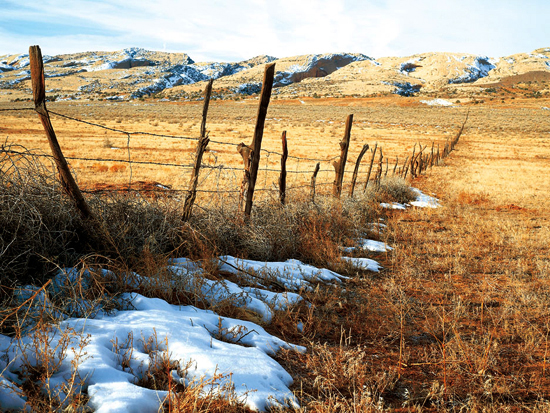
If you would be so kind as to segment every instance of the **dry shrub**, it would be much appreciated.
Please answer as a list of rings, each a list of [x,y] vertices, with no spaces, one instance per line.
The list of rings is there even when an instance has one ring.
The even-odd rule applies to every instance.
[[[89,341],[89,337],[83,337],[71,329],[56,331],[56,327],[42,323],[37,325],[31,337],[30,343],[24,345],[20,340],[17,351],[22,355],[21,366],[17,369],[19,394],[26,402],[26,406],[34,412],[71,411],[87,412],[92,410],[86,407],[88,400],[86,392],[86,378],[79,375],[78,370],[79,364],[87,358],[85,348]],[[68,371],[63,376],[67,379],[59,383],[56,377],[64,371]],[[65,361],[69,352],[73,353],[69,367]],[[54,341],[54,337],[58,338]]]
[[[416,199],[416,194],[411,190],[410,186],[403,178],[396,176],[392,176],[390,177],[385,177],[381,179],[380,183],[376,189],[370,189],[375,191],[375,198],[383,202],[390,202],[407,203]]]
[[[53,270],[52,261],[62,266],[71,263],[77,256],[77,250],[81,247],[82,243],[77,234],[83,232],[83,224],[78,215],[74,213],[74,207],[62,192],[60,183],[52,172],[53,168],[51,164],[49,168],[44,166],[40,159],[27,153],[23,147],[11,146],[4,150],[13,150],[25,153],[21,155],[12,155],[5,152],[0,152],[0,285],[4,287],[20,283],[39,282],[45,280],[44,276]],[[1,297],[7,297],[6,290],[2,290]]]

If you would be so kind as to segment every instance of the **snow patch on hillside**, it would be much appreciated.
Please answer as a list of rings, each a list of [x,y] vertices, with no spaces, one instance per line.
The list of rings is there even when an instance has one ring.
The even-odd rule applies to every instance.
[[[469,83],[474,82],[479,79],[488,76],[489,72],[496,67],[493,60],[488,57],[483,57],[479,56],[474,59],[473,65],[469,65],[465,70],[464,74],[458,77],[449,80],[449,84],[462,83]]]

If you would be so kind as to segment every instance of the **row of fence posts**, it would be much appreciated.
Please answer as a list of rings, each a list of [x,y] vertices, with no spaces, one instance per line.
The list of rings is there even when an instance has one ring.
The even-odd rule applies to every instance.
[[[39,46],[31,46],[29,50],[33,96],[35,107],[46,133],[64,190],[72,200],[83,218],[96,220],[73,177],[57,140],[46,106],[44,70],[42,56]],[[255,186],[257,180],[264,127],[272,90],[275,71],[275,63],[270,63],[265,68],[253,139],[250,145],[241,143],[236,147],[243,159],[244,171],[239,200],[239,204],[246,219],[251,216]],[[415,178],[447,157],[455,147],[464,129],[470,111],[455,137],[447,140],[441,152],[438,144],[436,149],[433,142],[430,150],[421,144],[415,145],[411,156],[406,158],[401,167],[397,157],[391,174],[406,179],[408,175]],[[183,208],[182,220],[187,221],[191,216],[196,196],[203,155],[209,143],[206,125],[208,110],[213,83],[211,78],[205,89],[200,134],[196,149],[194,163]],[[340,144],[340,156],[333,163],[335,174],[332,191],[334,197],[341,198],[344,175],[350,144],[353,113],[346,118],[344,136]],[[377,142],[372,150],[367,176],[363,190],[365,192],[370,182],[378,188],[383,177],[388,176],[389,166],[389,158],[385,157]],[[288,153],[286,130],[282,135],[281,171],[278,181],[279,187],[279,201],[283,206],[286,201],[286,164]],[[361,160],[369,149],[369,144],[364,144],[361,150],[354,167],[349,193],[349,197],[353,197]],[[310,181],[310,200],[315,201],[317,175],[321,165],[317,162]],[[371,179],[375,162],[377,167],[372,180]]]

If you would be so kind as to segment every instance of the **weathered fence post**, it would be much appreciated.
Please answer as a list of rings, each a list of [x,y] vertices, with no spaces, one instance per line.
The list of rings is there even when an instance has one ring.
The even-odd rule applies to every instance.
[[[373,150],[373,151],[367,176],[364,188],[364,192],[367,189],[371,174],[373,166],[374,160],[376,154],[377,148],[377,141]]]
[[[251,145],[252,153],[251,153],[249,182],[248,186],[244,212],[246,217],[249,217],[251,213],[253,202],[253,198],[260,159],[260,153],[266,116],[272,90],[275,70],[275,63],[265,65],[263,83],[260,98],[253,140]]]
[[[315,194],[316,190],[315,188],[316,182],[316,178],[318,173],[320,169],[320,164],[319,161],[316,165],[314,172],[311,179],[311,189],[310,194],[311,202],[314,203],[315,199]]]
[[[365,144],[362,148],[360,153],[357,158],[352,177],[351,186],[349,194],[350,198],[354,197],[353,196],[354,190],[356,183],[359,167],[361,161],[364,155],[369,148],[369,144]]]
[[[341,194],[345,169],[345,166],[347,159],[351,134],[351,129],[353,121],[353,114],[349,114],[346,120],[344,137],[340,143],[341,153],[338,162],[334,162],[333,165],[335,169],[335,179],[333,185],[333,196],[334,196],[339,198]]]
[[[281,173],[279,179],[279,197],[281,205],[285,205],[286,193],[286,178],[287,174],[286,167],[286,163],[288,156],[288,149],[287,144],[286,131],[282,131],[282,146],[283,152],[281,158]]]
[[[392,175],[395,176],[396,174],[397,169],[398,165],[399,158],[400,157],[396,156],[396,161],[395,166],[394,166]]]
[[[383,168],[383,157],[384,159],[383,153],[382,146],[379,151],[378,169],[375,176],[375,187],[377,190],[380,186],[380,184]]]
[[[32,87],[35,109],[38,114],[45,131],[62,184],[65,191],[73,201],[81,216],[85,219],[95,218],[83,196],[69,169],[68,164],[63,154],[59,144],[46,107],[45,99],[45,81],[43,63],[41,51],[39,46],[30,46],[29,51],[31,74]]]
[[[239,198],[239,209],[243,209],[243,205],[245,197],[250,180],[250,165],[251,155],[252,149],[247,145],[241,142],[237,147],[237,152],[242,156],[243,160],[244,167],[244,171]]]
[[[184,204],[182,220],[184,221],[188,221],[191,215],[193,206],[196,196],[199,174],[200,169],[204,152],[209,142],[206,132],[206,123],[209,104],[211,93],[212,91],[213,79],[210,79],[205,89],[204,96],[204,100],[200,133],[200,137],[197,145],[194,165],[189,183],[189,187]]]

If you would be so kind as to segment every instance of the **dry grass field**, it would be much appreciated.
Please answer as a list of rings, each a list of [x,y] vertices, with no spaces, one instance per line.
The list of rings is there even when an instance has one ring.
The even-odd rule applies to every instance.
[[[369,254],[384,265],[382,273],[348,272],[352,277],[343,287],[321,287],[303,294],[312,307],[298,306],[277,314],[265,329],[281,338],[307,347],[307,353],[281,351],[276,358],[294,378],[293,390],[305,412],[422,411],[549,411],[550,402],[550,134],[549,99],[520,99],[443,107],[425,106],[416,98],[390,98],[273,100],[269,108],[263,149],[281,152],[280,133],[287,130],[290,156],[325,159],[318,182],[332,183],[334,176],[329,159],[337,155],[347,114],[355,114],[346,180],[362,145],[378,143],[388,158],[404,160],[416,144],[442,146],[447,138],[455,136],[470,106],[470,116],[461,139],[449,158],[410,184],[440,198],[441,209],[376,210],[388,223],[388,231],[371,235],[395,247],[392,252]],[[66,157],[108,158],[114,161],[70,161],[81,185],[89,189],[113,184],[122,186],[131,181],[157,182],[175,189],[186,189],[190,171],[176,166],[138,165],[127,165],[129,143],[131,160],[190,165],[195,141],[121,133],[95,127],[52,115],[52,121]],[[49,103],[49,110],[123,131],[190,137],[198,137],[202,103],[146,102],[134,103],[76,102]],[[207,126],[212,140],[234,145],[211,143],[204,161],[206,165],[235,167],[235,171],[211,169],[205,172],[200,189],[238,189],[242,176],[242,162],[234,144],[251,141],[257,107],[256,100],[212,101]],[[37,115],[30,111],[0,113],[0,133],[6,145],[15,144],[49,153]],[[320,257],[333,257],[339,246],[323,238],[326,228],[312,218],[312,227],[301,247],[318,247]],[[279,174],[264,169],[279,169],[280,156],[263,152],[258,186],[271,189]],[[316,161],[289,159],[288,171],[313,171]],[[290,185],[308,184],[311,172],[289,176]],[[288,327],[300,319],[305,324],[302,333]],[[359,180],[364,179],[369,156],[365,156]],[[199,203],[208,204],[208,195],[204,193]]]
[[[446,139],[455,135],[465,116],[468,107],[472,105],[472,116],[468,126],[469,133],[500,141],[504,136],[522,136],[522,143],[527,137],[544,135],[546,113],[539,107],[545,103],[539,99],[526,107],[519,102],[484,105],[458,104],[452,107],[431,107],[419,102],[418,98],[389,97],[362,99],[317,99],[273,100],[269,108],[262,148],[276,153],[281,153],[281,133],[286,130],[291,157],[288,161],[289,186],[308,184],[317,159],[322,160],[318,183],[333,181],[332,159],[339,155],[339,141],[343,138],[345,118],[353,112],[354,119],[347,171],[351,172],[360,149],[367,142],[372,149],[377,141],[392,168],[397,160],[401,163],[410,155],[415,144],[443,146]],[[60,114],[123,131],[117,132],[53,115],[52,121],[65,156],[98,160],[69,160],[83,188],[101,187],[107,185],[126,185],[133,181],[157,182],[174,189],[186,189],[200,126],[202,102],[155,102],[151,103],[61,102],[48,104],[49,109]],[[203,163],[209,168],[203,174],[199,189],[208,190],[223,188],[230,190],[238,189],[242,178],[242,160],[236,149],[237,143],[251,143],[258,101],[250,99],[239,101],[213,101],[210,106],[207,127],[211,141]],[[3,112],[0,133],[7,144],[19,144],[29,149],[50,153],[41,125],[33,112]],[[280,158],[279,154],[263,152],[258,186],[271,189],[277,181]],[[359,171],[359,182],[365,178],[370,157],[367,153]],[[165,137],[137,134],[128,135],[122,132],[142,132],[167,136]],[[156,162],[170,165],[143,165],[138,162]],[[5,103],[1,107],[12,107],[23,103]],[[518,157],[526,152],[528,148],[518,148]]]

